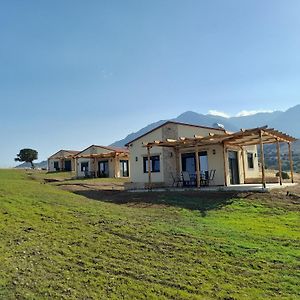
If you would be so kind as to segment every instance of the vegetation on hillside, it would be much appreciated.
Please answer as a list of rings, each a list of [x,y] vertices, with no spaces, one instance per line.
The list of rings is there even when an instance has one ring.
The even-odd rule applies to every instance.
[[[277,170],[278,168],[277,152],[276,145],[272,144],[273,145],[265,145],[264,147],[265,157],[265,161],[267,168]],[[292,144],[293,161],[294,167],[294,171],[300,173],[300,140],[298,140]],[[288,148],[286,143],[282,143],[280,147],[282,166],[283,171],[285,171],[289,172],[290,170],[290,164],[288,152]]]
[[[43,183],[22,171],[0,170],[0,299],[177,299],[300,299],[299,274],[300,260],[299,205],[288,200],[271,199],[239,199],[224,193],[222,197],[215,194],[187,193],[131,193],[117,192],[103,197],[102,201],[91,200],[59,189],[55,186]]]

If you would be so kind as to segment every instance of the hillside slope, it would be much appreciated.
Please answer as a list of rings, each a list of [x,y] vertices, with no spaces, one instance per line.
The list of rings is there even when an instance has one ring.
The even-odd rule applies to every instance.
[[[177,193],[125,193],[103,193],[103,200],[94,201],[33,180],[30,174],[17,170],[0,170],[0,239],[0,299],[228,299],[296,299],[300,296],[299,277],[299,207],[288,199],[265,199],[260,195],[260,199],[238,199],[229,194]]]

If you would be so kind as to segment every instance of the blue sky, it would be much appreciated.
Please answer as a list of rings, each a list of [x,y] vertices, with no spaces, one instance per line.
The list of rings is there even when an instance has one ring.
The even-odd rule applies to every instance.
[[[29,147],[37,149],[41,160],[60,149],[82,149],[91,144],[109,144],[150,123],[162,119],[172,118],[187,110],[205,113],[213,110],[233,116],[242,111],[273,110],[283,110],[300,103],[300,1],[253,0],[237,1],[165,0],[137,1],[81,1],[69,0],[34,1],[9,0],[0,2],[0,137],[1,141],[0,166],[5,167],[14,165],[13,158],[20,148]]]

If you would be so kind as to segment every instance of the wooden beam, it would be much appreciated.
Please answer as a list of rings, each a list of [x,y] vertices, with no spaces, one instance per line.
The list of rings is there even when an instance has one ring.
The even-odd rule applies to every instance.
[[[227,144],[223,143],[223,158],[224,174],[224,182],[225,186],[228,186],[227,173],[227,159],[228,161],[227,152],[226,145]]]
[[[280,149],[279,140],[278,138],[276,143],[277,149],[277,155],[278,167],[279,173],[280,185],[282,185],[282,168],[281,164]]]
[[[77,177],[77,172],[78,166],[77,165],[78,161],[77,163],[77,159],[78,158],[74,157],[74,170]]]
[[[117,153],[115,153],[114,162],[114,177],[117,178],[118,176],[118,164],[117,161],[118,163],[118,158]]]
[[[180,163],[179,158],[180,160],[179,150],[176,146],[174,149],[175,153],[175,161],[176,175],[180,176]]]
[[[264,130],[264,134],[265,134],[272,137],[276,139],[278,139],[283,142],[291,142],[289,141],[293,140],[295,139],[285,134],[280,133],[282,132],[276,131],[274,132],[274,128],[269,128],[271,129]],[[269,132],[270,130],[271,132]],[[271,133],[272,131],[273,133]]]
[[[262,172],[262,184],[263,188],[266,188],[265,171],[265,167],[264,154],[263,142],[262,137],[263,139],[263,133],[261,129],[259,133],[260,139],[260,156]]]
[[[290,164],[290,170],[291,178],[291,182],[294,183],[294,179],[293,166],[292,151],[291,147],[291,143],[288,143],[289,158]]]
[[[94,177],[97,177],[97,169],[96,162],[96,158],[93,158],[93,167]]]
[[[243,147],[241,147],[242,159],[243,169],[244,183],[246,179],[246,175],[245,162],[245,152]]]
[[[147,148],[147,152],[148,168],[148,189],[151,189],[152,187],[151,169],[151,165],[150,167],[151,162],[150,149],[152,147],[148,146]]]
[[[197,188],[200,188],[200,168],[199,153],[197,145],[195,148],[195,152],[196,168],[196,181],[197,179],[196,185],[197,183]]]

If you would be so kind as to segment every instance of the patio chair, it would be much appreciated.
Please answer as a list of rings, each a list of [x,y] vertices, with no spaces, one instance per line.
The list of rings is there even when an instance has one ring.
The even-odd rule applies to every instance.
[[[186,186],[191,186],[195,185],[195,179],[191,179],[190,175],[187,171],[183,171],[182,173],[182,177],[183,185]]]
[[[181,175],[177,174],[173,175],[175,174],[171,173],[172,181],[173,179],[172,187],[176,187],[174,186],[178,187],[183,184],[183,180]]]
[[[209,186],[211,181],[213,181],[215,176],[216,171],[214,168],[213,170],[207,171],[205,173],[205,177],[203,179],[203,185],[208,186]]]

